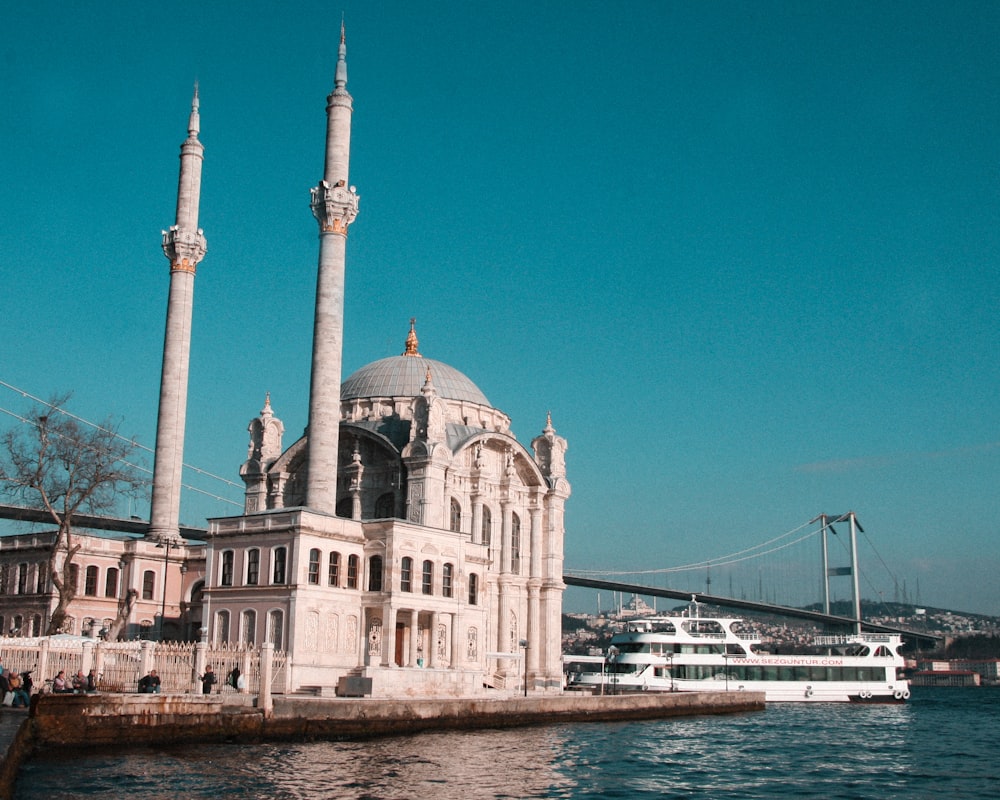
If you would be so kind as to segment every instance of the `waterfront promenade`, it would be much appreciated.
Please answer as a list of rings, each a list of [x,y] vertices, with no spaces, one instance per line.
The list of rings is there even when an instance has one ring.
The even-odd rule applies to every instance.
[[[6,709],[0,712],[0,752],[4,753],[0,798],[9,797],[20,764],[33,753],[67,747],[79,750],[126,742],[131,745],[209,742],[243,742],[337,740],[413,734],[433,730],[463,730],[533,726],[567,722],[604,722],[760,711],[765,708],[763,693],[648,693],[613,696],[595,696],[572,693],[533,697],[418,699],[394,700],[276,696],[269,715],[256,707],[253,696],[227,695],[144,695],[138,694],[36,695],[29,714]]]

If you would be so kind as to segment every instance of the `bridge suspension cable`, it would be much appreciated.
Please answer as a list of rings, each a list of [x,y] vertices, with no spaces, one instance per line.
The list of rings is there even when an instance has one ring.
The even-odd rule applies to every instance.
[[[0,385],[48,408],[58,412],[78,422],[130,443],[139,450],[152,454],[154,450],[132,438],[126,437],[99,424],[68,411],[7,382],[0,379]],[[242,489],[240,485],[230,480],[184,462],[183,467],[204,476],[221,482],[230,487]],[[181,487],[234,506],[241,507],[242,503],[213,493],[183,482]],[[0,411],[23,423],[37,427],[37,422],[26,418],[16,412],[0,406]],[[152,474],[152,470],[142,465],[126,461],[121,462],[145,474]]]

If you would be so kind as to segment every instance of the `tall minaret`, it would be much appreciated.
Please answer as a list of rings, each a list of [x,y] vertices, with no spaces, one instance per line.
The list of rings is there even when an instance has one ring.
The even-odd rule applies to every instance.
[[[318,186],[311,190],[313,215],[319,223],[320,242],[315,313],[308,429],[308,474],[305,504],[312,509],[335,514],[337,498],[337,468],[339,437],[346,239],[349,226],[358,212],[358,198],[354,188],[348,185],[352,99],[346,88],[347,78],[345,32],[342,24],[334,90],[327,98],[327,131],[324,175]]]
[[[175,224],[163,233],[162,248],[170,263],[170,283],[163,356],[151,504],[151,522],[148,538],[160,541],[180,541],[179,526],[180,502],[195,270],[206,251],[206,240],[198,224],[203,148],[199,140],[199,102],[196,84],[188,126],[188,137],[181,146],[180,171]]]

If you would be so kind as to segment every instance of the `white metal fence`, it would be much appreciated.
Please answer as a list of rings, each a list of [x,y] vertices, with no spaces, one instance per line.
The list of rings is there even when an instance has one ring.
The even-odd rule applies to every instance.
[[[45,691],[61,670],[69,677],[81,672],[86,676],[93,670],[97,680],[97,692],[137,692],[139,680],[154,668],[161,678],[161,693],[201,692],[200,678],[208,664],[212,666],[218,681],[212,691],[219,693],[234,693],[239,690],[227,681],[236,668],[245,679],[244,692],[253,695],[261,694],[261,675],[266,673],[261,658],[269,660],[270,685],[268,694],[285,694],[286,654],[268,646],[260,647],[245,645],[210,646],[205,643],[152,642],[148,641],[109,642],[81,637],[56,637],[0,638],[0,663],[5,670],[18,673],[30,672],[35,691]]]

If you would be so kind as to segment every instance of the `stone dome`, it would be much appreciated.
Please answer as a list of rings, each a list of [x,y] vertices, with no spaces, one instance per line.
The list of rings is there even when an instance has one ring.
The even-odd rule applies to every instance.
[[[416,355],[401,355],[381,359],[362,367],[343,381],[341,387],[341,401],[367,398],[390,397],[419,397],[429,369],[437,396],[446,399],[469,402],[490,407],[489,401],[480,389],[465,375],[456,369],[442,362]]]

